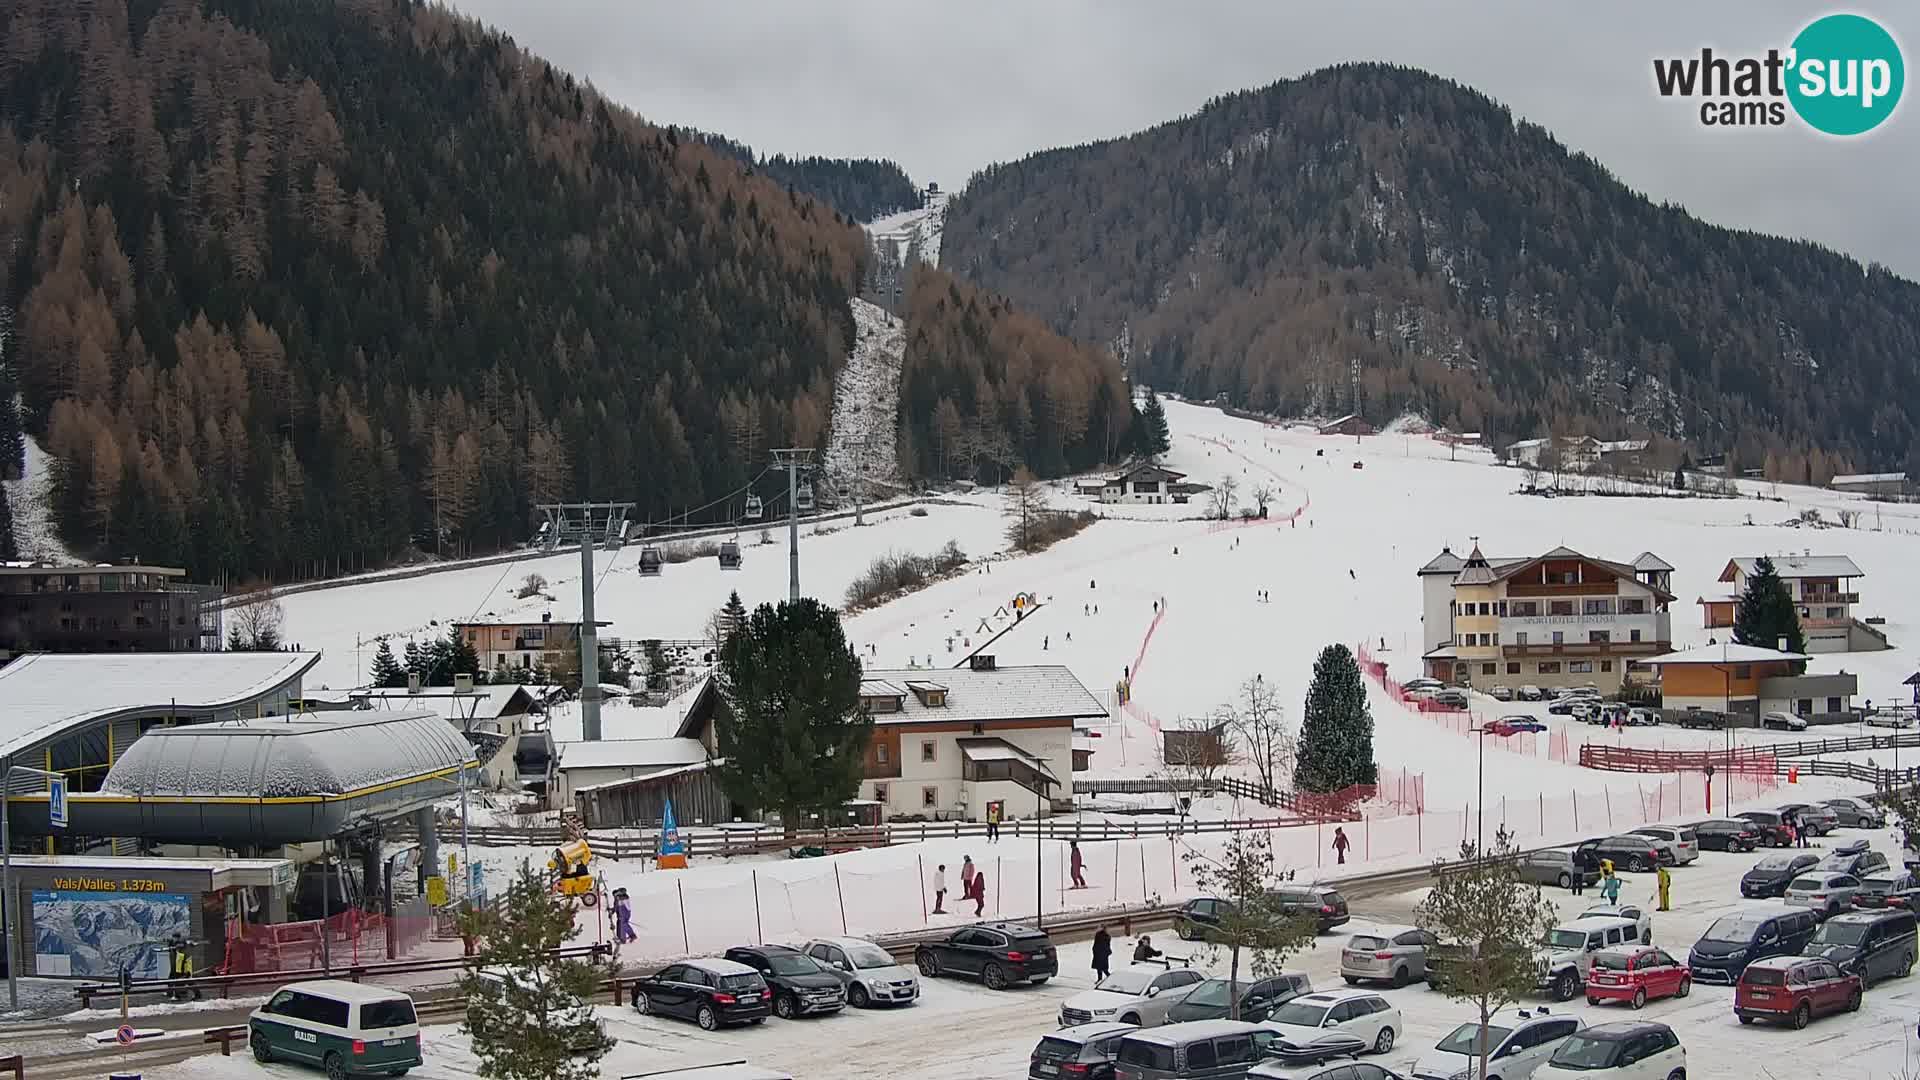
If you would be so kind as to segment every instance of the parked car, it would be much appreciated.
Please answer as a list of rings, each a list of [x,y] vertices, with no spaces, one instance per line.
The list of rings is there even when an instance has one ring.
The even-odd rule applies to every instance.
[[[1425,978],[1426,972],[1426,948],[1435,941],[1428,932],[1412,927],[1382,927],[1371,933],[1354,935],[1341,952],[1340,973],[1350,986],[1364,981],[1385,981],[1397,988]]]
[[[1686,1075],[1686,1054],[1677,1036],[1667,1024],[1647,1022],[1626,1022],[1585,1027],[1564,1040],[1544,1066],[1534,1073],[1535,1080],[1683,1080]]]
[[[1536,1009],[1503,1009],[1492,1014],[1486,1027],[1490,1068],[1487,1080],[1526,1080],[1547,1061],[1560,1043],[1583,1027],[1585,1022],[1571,1015],[1553,1014],[1543,1007]],[[1477,1020],[1461,1024],[1415,1061],[1411,1072],[1415,1080],[1449,1080],[1472,1075],[1478,1068],[1481,1026]]]
[[[1637,940],[1642,944],[1650,945],[1652,941],[1652,927],[1651,911],[1647,908],[1637,905],[1610,905],[1603,904],[1590,907],[1581,913],[1580,919],[1597,918],[1617,918],[1630,920],[1635,923]]]
[[[1602,860],[1610,860],[1617,870],[1652,872],[1661,862],[1658,847],[1651,838],[1630,834],[1590,839],[1582,842],[1574,850],[1575,861],[1580,865],[1598,870]]]
[[[1519,700],[1532,702],[1541,700],[1543,696],[1542,690],[1538,686],[1530,684],[1525,684],[1518,688],[1516,695]]]
[[[1864,716],[1863,721],[1867,725],[1901,729],[1914,726],[1915,718],[1910,712],[1899,712],[1893,708],[1882,706],[1875,709]]]
[[[1678,830],[1657,826],[1632,829],[1630,835],[1643,837],[1653,843],[1663,865],[1673,866],[1682,865],[1698,858],[1698,842],[1690,837],[1684,841],[1677,838],[1680,834]]]
[[[1548,849],[1528,853],[1519,860],[1519,869],[1522,879],[1532,883],[1557,885],[1562,888],[1571,888],[1577,876],[1585,886],[1597,884],[1601,875],[1597,866],[1579,866],[1574,860],[1574,852],[1562,849]]]
[[[1319,933],[1324,933],[1349,921],[1350,917],[1348,901],[1338,890],[1330,886],[1285,886],[1277,890],[1276,902],[1279,909],[1286,914],[1310,917],[1316,920]]]
[[[1726,726],[1726,718],[1723,713],[1691,707],[1677,714],[1676,721],[1682,728],[1695,729],[1720,730]]]
[[[288,984],[248,1015],[248,1040],[255,1059],[263,1064],[278,1060],[299,1061],[324,1069],[330,1078],[381,1073],[400,1075],[423,1064],[421,1039],[414,1003],[406,993],[395,989],[340,980],[315,980]]]
[[[1762,714],[1760,721],[1762,728],[1776,730],[1805,731],[1809,725],[1805,718],[1789,713],[1773,711]]]
[[[1572,920],[1550,930],[1536,955],[1537,987],[1548,991],[1558,1001],[1571,1000],[1584,985],[1594,954],[1604,949],[1638,942],[1639,929],[1635,921],[1613,917],[1596,917]]]
[[[1547,713],[1554,715],[1573,716],[1576,706],[1584,710],[1586,706],[1585,700],[1573,699],[1558,699],[1547,705]]]
[[[1816,868],[1800,875],[1788,884],[1783,900],[1790,906],[1804,907],[1813,910],[1822,919],[1847,910],[1851,907],[1853,895],[1860,889],[1859,880],[1847,874],[1820,870]]]
[[[672,1016],[694,1020],[702,1029],[710,1031],[735,1023],[761,1023],[771,1012],[771,994],[762,976],[751,967],[725,959],[696,959],[668,965],[654,974],[636,979],[631,986],[630,998],[634,1009],[644,1015]]]
[[[1523,715],[1512,715],[1500,717],[1483,725],[1483,730],[1502,736],[1510,736],[1516,734],[1546,732],[1548,728],[1546,724],[1532,717]]]
[[[1488,695],[1495,700],[1503,702],[1513,701],[1515,692],[1509,687],[1502,685],[1495,685],[1487,691]]]
[[[1778,809],[1783,813],[1793,812],[1800,827],[1808,829],[1810,836],[1824,836],[1840,826],[1838,815],[1831,808],[1821,804],[1797,803],[1781,804]]]
[[[1595,955],[1587,979],[1586,998],[1589,1005],[1597,1005],[1605,1001],[1625,1001],[1638,1011],[1649,999],[1663,997],[1687,997],[1691,988],[1691,974],[1687,966],[1662,949],[1645,945],[1603,950]]]
[[[1271,1009],[1312,991],[1310,977],[1301,973],[1284,973],[1270,978],[1239,981],[1240,1019],[1256,1022],[1266,1019]],[[1169,1010],[1167,1023],[1179,1023],[1212,1019],[1227,1019],[1229,1012],[1229,979],[1209,979],[1188,990]]]
[[[1761,858],[1741,878],[1742,896],[1758,898],[1783,897],[1791,883],[1803,873],[1814,868],[1821,858],[1817,853],[1803,850],[1775,852]]]
[[[569,1047],[570,1051],[577,1054],[596,1051],[610,1044],[604,1021],[596,1018],[591,1005],[567,994],[564,989],[554,988],[550,991],[565,1002],[549,1014],[557,1025],[573,1029],[577,1038]],[[487,967],[475,971],[476,978],[500,988],[503,994],[522,993],[536,993],[537,978],[523,969],[502,967]],[[466,1020],[469,1030],[476,1030],[487,1024],[491,1010],[485,1007],[475,1007],[479,997],[469,997]],[[512,999],[503,996],[500,1001],[512,1009]]]
[[[1713,923],[1689,951],[1688,965],[1696,982],[1733,985],[1748,964],[1760,958],[1783,955],[1797,955],[1817,927],[1817,921],[1810,911],[1769,904],[1757,905],[1722,916]]]
[[[1361,1052],[1389,1053],[1403,1027],[1399,1010],[1378,993],[1362,990],[1334,990],[1305,995],[1276,1008],[1261,1026],[1278,1036],[1267,1054],[1283,1058],[1309,1056],[1318,1051],[1344,1047],[1336,1052],[1353,1053],[1352,1043],[1357,1039]]]
[[[1769,846],[1786,847],[1793,843],[1792,830],[1786,825],[1784,815],[1777,811],[1745,811],[1734,815],[1739,819],[1749,822],[1758,832],[1763,843]]]
[[[1910,900],[1920,885],[1911,871],[1901,870],[1896,871],[1889,868],[1861,878],[1861,889],[1854,895],[1853,904],[1856,909],[1914,908]]]
[[[1686,827],[1694,833],[1697,843],[1702,849],[1732,852],[1751,852],[1759,846],[1760,836],[1751,823],[1732,819],[1711,819],[1692,823]]]
[[[1886,827],[1887,817],[1881,808],[1864,800],[1848,797],[1823,799],[1823,804],[1834,811],[1841,825],[1849,827],[1877,829]]]
[[[1882,853],[1872,850],[1867,839],[1861,838],[1833,848],[1816,865],[1815,869],[1843,873],[1859,878],[1889,869],[1888,858]]]
[[[1470,706],[1470,696],[1465,689],[1454,687],[1448,687],[1435,692],[1430,699],[1436,705],[1465,709]]]
[[[1877,911],[1857,911],[1835,915],[1820,926],[1801,950],[1802,955],[1829,960],[1845,971],[1859,976],[1868,984],[1887,978],[1904,977],[1911,973],[1916,959],[1916,915],[1910,910],[1893,909]]]
[[[1424,701],[1431,700],[1442,691],[1443,687],[1436,685],[1423,685],[1418,687],[1403,688],[1405,699],[1416,701]]]
[[[1203,981],[1202,973],[1186,968],[1164,968],[1158,965],[1136,964],[1113,972],[1098,982],[1093,989],[1069,997],[1061,1005],[1058,1016],[1062,1028],[1102,1021],[1113,1021],[1138,1027],[1153,1027],[1167,1022],[1169,1011],[1187,991]]]
[[[1661,722],[1661,715],[1660,710],[1642,707],[1636,707],[1628,710],[1625,721],[1628,726],[1658,726]]]
[[[1260,1061],[1265,1049],[1275,1040],[1273,1033],[1251,1023],[1223,1020],[1204,1020],[1129,1032],[1122,1036],[1115,1060],[1115,1080],[1207,1080],[1244,1077],[1249,1069]]]
[[[898,962],[890,953],[869,941],[847,937],[811,939],[805,944],[805,952],[844,984],[849,1004],[858,1009],[885,1004],[912,1005],[919,997],[919,981],[914,969]]]
[[[840,1011],[848,1004],[843,982],[803,952],[786,946],[763,945],[731,948],[723,957],[758,971],[773,995],[772,1012],[783,1019]]]
[[[1121,1039],[1136,1028],[1132,1025],[1110,1022],[1098,1022],[1069,1027],[1044,1036],[1030,1054],[1028,1080],[1112,1080]]]
[[[916,965],[924,978],[934,978],[947,975],[979,978],[989,988],[999,990],[1020,982],[1043,983],[1057,973],[1057,952],[1049,937],[1040,930],[1018,924],[996,923],[957,929],[940,940],[920,945],[915,952]]]
[[[1410,679],[1402,684],[1403,690],[1409,691],[1418,690],[1438,690],[1443,688],[1445,684],[1440,679],[1422,676]]]
[[[1370,1062],[1294,1064],[1274,1057],[1261,1062],[1246,1073],[1247,1080],[1407,1080],[1401,1074]]]
[[[1843,972],[1832,961],[1797,956],[1783,956],[1760,959],[1748,964],[1735,987],[1734,1012],[1743,1025],[1759,1020],[1790,1023],[1796,1029],[1804,1029],[1814,1017],[1859,1009],[1864,991],[1860,977]]]

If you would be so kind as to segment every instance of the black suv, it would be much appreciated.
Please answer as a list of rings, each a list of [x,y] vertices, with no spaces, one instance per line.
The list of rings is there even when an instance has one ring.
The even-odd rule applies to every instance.
[[[1660,863],[1660,853],[1648,837],[1630,834],[1585,840],[1575,848],[1572,856],[1575,864],[1584,869],[1598,871],[1602,860],[1610,860],[1617,870],[1652,872]]]
[[[1728,819],[1712,819],[1691,824],[1686,827],[1694,831],[1699,846],[1704,850],[1715,850],[1731,852],[1751,852],[1760,845],[1760,833],[1750,822]]]
[[[728,949],[724,958],[757,970],[774,995],[772,1011],[784,1020],[811,1014],[838,1012],[846,1006],[845,990],[839,978],[828,972],[809,956],[786,946],[765,945]]]
[[[1240,1020],[1256,1023],[1266,1019],[1271,1010],[1299,996],[1312,992],[1310,979],[1306,974],[1287,973],[1263,979],[1240,981]],[[1229,1016],[1229,981],[1225,979],[1209,979],[1197,985],[1169,1009],[1166,1020],[1168,1024],[1200,1020],[1225,1019]]]
[[[1349,921],[1348,904],[1343,895],[1331,888],[1312,886],[1288,886],[1273,890],[1273,909],[1282,917],[1311,917],[1315,922],[1320,933]],[[1234,909],[1231,901],[1208,896],[1186,901],[1173,915],[1173,928],[1182,940],[1202,940]]]
[[[1114,1062],[1122,1037],[1139,1029],[1135,1025],[1110,1022],[1096,1022],[1061,1029],[1043,1037],[1030,1054],[1028,1080],[1062,1080],[1069,1077],[1087,1080],[1113,1080]]]
[[[669,965],[658,972],[635,980],[630,989],[634,1009],[643,1014],[678,1016],[694,1020],[701,1028],[711,1031],[731,1023],[761,1023],[770,1011],[768,986],[757,971],[737,962],[724,959],[697,959]]]
[[[1806,850],[1773,852],[1757,861],[1742,877],[1740,887],[1742,896],[1756,898],[1783,897],[1791,880],[1818,864],[1821,857],[1818,853]]]
[[[996,923],[958,929],[944,939],[919,946],[914,954],[917,966],[923,977],[934,978],[947,974],[978,978],[990,988],[998,990],[1019,982],[1043,983],[1057,972],[1057,953],[1051,941],[1041,930],[1016,924]]]

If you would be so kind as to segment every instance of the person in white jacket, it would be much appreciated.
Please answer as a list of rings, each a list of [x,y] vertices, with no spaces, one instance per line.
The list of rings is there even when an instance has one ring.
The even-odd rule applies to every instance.
[[[935,895],[935,902],[931,913],[938,914],[944,914],[944,898],[947,890],[944,864],[940,864],[936,868],[933,878],[933,888]]]

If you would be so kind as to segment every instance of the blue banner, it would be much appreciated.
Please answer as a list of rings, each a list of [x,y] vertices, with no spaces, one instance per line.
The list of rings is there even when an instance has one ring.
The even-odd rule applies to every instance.
[[[670,798],[664,803],[659,855],[685,855],[685,846],[679,835],[676,821]]]

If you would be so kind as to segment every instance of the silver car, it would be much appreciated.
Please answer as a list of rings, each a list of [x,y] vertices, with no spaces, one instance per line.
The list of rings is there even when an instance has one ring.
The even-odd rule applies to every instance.
[[[1656,841],[1656,850],[1660,852],[1662,861],[1677,865],[1684,865],[1695,861],[1701,856],[1696,834],[1692,830],[1684,827],[1647,826],[1630,830],[1633,834],[1647,837]]]
[[[803,950],[827,971],[840,979],[846,988],[848,1003],[858,1009],[883,1004],[913,1004],[918,998],[920,989],[917,973],[871,942],[851,937],[816,938],[807,942]]]
[[[1885,812],[1878,807],[1863,800],[1849,797],[1823,799],[1823,804],[1834,812],[1843,826],[1863,828],[1884,828],[1887,822]]]
[[[1385,981],[1396,987],[1424,979],[1426,974],[1426,949],[1435,942],[1431,934],[1413,927],[1388,926],[1371,933],[1355,934],[1341,952],[1340,973],[1350,986],[1365,981]]]
[[[1136,964],[1110,973],[1092,989],[1067,998],[1059,1009],[1058,1020],[1062,1028],[1089,1023],[1111,1021],[1143,1027],[1156,1027],[1166,1022],[1169,1009],[1204,979],[1202,973],[1186,968],[1167,968],[1151,964]]]
[[[1861,890],[1861,882],[1850,874],[1817,870],[1797,877],[1788,886],[1784,898],[1786,905],[1813,909],[1821,919],[1851,909],[1853,896]]]
[[[1526,854],[1519,859],[1519,872],[1523,880],[1536,884],[1551,884],[1570,889],[1577,879],[1588,886],[1599,882],[1598,870],[1581,868],[1575,864],[1570,850],[1550,849]]]

